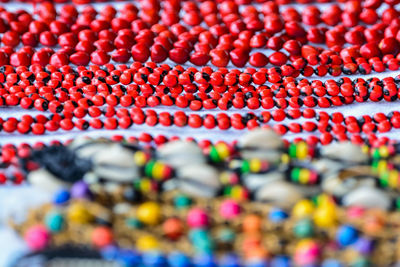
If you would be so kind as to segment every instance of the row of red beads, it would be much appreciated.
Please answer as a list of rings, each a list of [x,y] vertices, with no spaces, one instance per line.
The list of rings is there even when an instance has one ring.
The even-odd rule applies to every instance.
[[[127,62],[131,57],[135,60],[145,62],[150,56],[153,61],[160,62],[168,58],[179,64],[183,64],[189,60],[196,65],[205,65],[209,60],[217,67],[224,67],[231,61],[236,67],[242,67],[248,62],[257,67],[265,66],[268,62],[280,66],[291,60],[295,66],[305,60],[314,64],[332,54],[343,54],[344,59],[360,55],[367,59],[377,56],[390,55],[397,55],[400,49],[400,43],[391,35],[380,38],[379,32],[389,26],[383,22],[370,34],[366,34],[368,43],[360,47],[355,45],[350,52],[342,52],[340,34],[348,33],[350,43],[361,45],[366,42],[357,40],[361,28],[353,29],[357,33],[350,32],[342,25],[332,30],[327,30],[324,36],[316,38],[329,42],[329,36],[336,45],[332,49],[324,51],[311,46],[304,47],[306,40],[294,40],[302,37],[306,32],[293,18],[283,26],[275,26],[283,23],[275,21],[273,13],[265,17],[265,25],[261,28],[266,31],[263,38],[253,33],[258,29],[245,29],[246,25],[253,25],[243,22],[237,13],[238,7],[234,2],[226,1],[219,5],[221,14],[228,14],[222,18],[230,18],[230,21],[210,26],[209,30],[199,26],[189,30],[181,24],[157,24],[153,21],[147,22],[143,19],[137,19],[138,8],[129,3],[121,12],[121,17],[115,17],[117,12],[111,5],[101,10],[100,18],[96,19],[97,11],[92,7],[85,8],[80,15],[74,7],[69,5],[63,7],[59,20],[55,20],[57,16],[54,6],[48,3],[39,6],[37,12],[42,20],[36,20],[27,12],[16,15],[4,10],[6,21],[10,20],[9,25],[5,24],[2,41],[6,45],[0,58],[0,62],[5,64],[9,61],[14,65],[29,64],[33,61],[43,64],[49,63],[60,66],[70,62],[77,65],[98,64],[105,64],[111,60],[109,52],[113,51],[112,58],[117,62]],[[48,49],[43,50],[33,59],[27,48],[19,52],[11,53],[13,47],[19,44],[20,38],[25,45],[36,46],[39,42],[43,45],[50,47],[60,44],[63,48],[55,53]],[[268,48],[278,50],[267,58],[263,53],[257,52],[249,56],[251,48],[265,47],[264,39]],[[182,8],[193,16],[200,13],[195,3],[185,1]],[[207,1],[203,9],[218,12],[217,6]],[[268,35],[280,32],[284,27],[287,34],[282,37]],[[150,2],[150,6],[156,11],[160,8],[152,6],[160,4]],[[282,48],[289,52],[290,56],[278,51]],[[149,6],[143,5],[147,8],[140,10],[144,15]],[[243,12],[243,14],[254,14],[254,12]],[[179,16],[172,16],[177,19],[179,23]],[[267,5],[266,10],[273,9]],[[396,20],[390,20],[393,25]],[[379,46],[375,40],[380,40]],[[11,27],[11,31],[6,30]],[[194,48],[194,53],[190,54]],[[176,8],[173,4],[172,9]]]
[[[140,107],[164,105],[184,108],[188,107],[193,110],[220,108],[225,111],[231,107],[240,109],[246,107],[253,109],[261,107],[265,109],[290,107],[294,108],[318,106],[324,108],[357,102],[386,100],[393,101],[400,97],[396,82],[398,78],[387,77],[382,80],[372,78],[366,81],[360,78],[353,81],[348,78],[342,78],[338,81],[329,80],[324,83],[320,81],[296,80],[292,78],[285,78],[283,83],[268,86],[264,85],[256,87],[249,85],[254,81],[253,77],[259,80],[262,75],[265,81],[267,75],[260,71],[251,74],[224,70],[213,72],[211,68],[203,68],[201,72],[193,74],[192,70],[182,72],[183,68],[178,66],[171,70],[168,66],[159,67],[156,72],[148,66],[135,69],[126,69],[121,73],[122,67],[118,70],[112,70],[107,76],[107,71],[92,66],[90,71],[83,67],[78,68],[79,73],[74,74],[71,68],[63,69],[68,73],[39,71],[35,74],[20,66],[15,74],[13,68],[3,67],[6,73],[1,78],[5,81],[4,88],[0,89],[0,105],[11,106],[19,105],[23,108],[28,109],[33,107],[40,111],[49,110],[53,113],[59,113],[63,111],[72,112],[78,107],[90,112],[90,108],[106,105],[128,107],[134,105]],[[153,86],[144,82],[157,79],[159,82],[162,74],[167,73],[163,79],[164,85]],[[127,83],[127,76],[133,77],[134,84],[122,85],[117,82]],[[191,76],[198,85],[191,83]],[[225,85],[216,86],[221,83]]]
[[[69,131],[75,128],[82,130],[86,130],[90,127],[97,129],[105,128],[111,130],[119,128],[125,129],[129,128],[134,124],[138,125],[145,124],[152,127],[159,124],[168,127],[174,125],[178,127],[183,127],[188,126],[194,128],[204,127],[209,130],[217,127],[221,130],[226,130],[230,128],[238,130],[242,130],[246,128],[251,129],[262,126],[268,123],[271,119],[278,122],[282,121],[286,118],[297,119],[302,116],[307,119],[316,117],[319,122],[307,121],[301,124],[296,122],[291,122],[287,125],[283,123],[279,123],[272,126],[275,131],[281,135],[285,134],[289,131],[293,133],[299,133],[303,131],[309,132],[313,132],[317,130],[322,133],[328,132],[332,132],[338,136],[347,132],[353,134],[362,132],[368,134],[377,130],[382,133],[390,131],[392,127],[395,128],[400,128],[400,112],[393,112],[387,116],[382,113],[377,113],[372,117],[365,115],[358,120],[353,116],[344,117],[341,113],[335,113],[330,116],[325,112],[319,112],[317,115],[313,109],[305,109],[303,112],[299,110],[292,110],[287,113],[280,109],[272,112],[264,111],[258,116],[252,113],[248,113],[244,115],[237,113],[229,115],[224,113],[218,113],[217,115],[205,114],[201,116],[195,113],[189,115],[182,111],[177,111],[173,114],[166,112],[157,112],[153,110],[143,110],[139,108],[133,108],[129,110],[123,108],[116,110],[110,106],[105,111],[97,116],[89,120],[83,119],[83,114],[75,113],[64,113],[62,116],[57,114],[50,117],[41,114],[36,116],[35,118],[30,115],[23,115],[20,120],[13,117],[8,118],[4,120],[0,118],[3,131],[10,133],[17,131],[22,134],[32,132],[33,134],[40,135],[48,131],[52,132],[60,129]],[[106,117],[103,119],[98,118],[102,115]],[[330,120],[334,125],[329,124]],[[72,119],[77,116],[77,120]]]

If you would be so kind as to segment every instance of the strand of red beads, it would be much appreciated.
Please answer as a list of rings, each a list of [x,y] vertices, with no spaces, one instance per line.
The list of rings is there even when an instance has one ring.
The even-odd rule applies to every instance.
[[[35,117],[28,115],[23,115],[19,120],[13,117],[5,119],[0,119],[3,131],[10,133],[18,132],[22,134],[32,133],[36,135],[41,135],[48,131],[52,132],[60,130],[70,131],[74,129],[85,130],[89,128],[114,130],[118,128],[127,129],[134,124],[138,125],[145,124],[151,127],[159,125],[166,127],[174,126],[183,127],[214,129],[227,130],[231,128],[238,130],[249,129],[260,127],[272,127],[279,135],[284,135],[289,132],[294,133],[306,132],[311,133],[317,131],[321,134],[319,139],[322,144],[327,144],[333,141],[334,137],[340,141],[350,140],[348,134],[353,142],[362,142],[361,134],[369,135],[375,132],[384,133],[389,131],[393,128],[400,129],[400,112],[394,111],[389,114],[377,113],[373,117],[366,115],[358,119],[353,116],[344,117],[342,113],[337,112],[330,115],[325,112],[316,113],[313,109],[297,110],[291,110],[287,112],[281,109],[272,112],[264,111],[258,116],[250,112],[245,115],[237,113],[230,115],[220,113],[216,115],[208,114],[201,116],[195,113],[189,115],[182,111],[178,111],[173,114],[151,110],[144,111],[138,107],[128,110],[124,108],[116,110],[111,107],[107,107],[103,119],[96,117],[88,120],[79,116],[76,120],[74,113],[55,114],[50,117],[40,114]],[[269,121],[281,122],[287,118],[292,120],[302,118],[309,119],[315,118],[318,122],[311,121],[283,123],[275,123],[271,126]]]
[[[3,10],[5,21],[0,31],[5,33],[2,40],[5,46],[1,48],[0,62],[4,64],[27,65],[34,63],[49,64],[60,66],[70,63],[80,65],[109,63],[111,59],[117,62],[128,62],[130,58],[143,62],[150,58],[154,61],[161,62],[169,58],[176,63],[181,64],[189,61],[197,65],[206,65],[211,59],[211,64],[218,67],[225,67],[231,61],[236,67],[242,67],[249,63],[258,68],[270,63],[277,66],[286,66],[289,60],[294,66],[306,64],[314,65],[321,63],[333,61],[332,56],[340,57],[339,69],[343,68],[344,72],[357,72],[357,64],[369,65],[363,61],[373,58],[380,60],[385,56],[396,56],[400,50],[397,34],[400,23],[396,9],[390,7],[384,11],[380,23],[376,23],[380,18],[373,9],[381,5],[381,0],[361,5],[358,1],[350,1],[345,5],[344,13],[338,5],[333,5],[321,13],[316,7],[305,8],[301,16],[296,10],[288,8],[281,12],[275,2],[267,2],[262,5],[260,13],[256,7],[247,6],[243,11],[239,12],[239,4],[232,1],[224,1],[218,5],[211,1],[206,1],[198,7],[196,2],[171,3],[160,6],[159,1],[142,1],[139,8],[132,4],[127,4],[119,12],[112,6],[106,6],[99,13],[91,6],[86,7],[79,13],[74,6],[68,5],[63,6],[58,14],[52,3],[41,3],[35,11],[39,19],[27,12],[14,13]],[[383,68],[381,60],[370,66],[360,69],[359,73],[368,72],[373,66],[378,72]],[[268,57],[264,53],[257,52],[250,54],[251,50],[265,47],[276,51]],[[306,31],[299,19],[307,26],[325,23],[330,29],[321,25]],[[39,44],[46,46],[36,55],[32,48]],[[328,45],[328,51],[308,44],[311,43]],[[331,72],[335,75],[340,75],[337,65],[333,65]],[[26,46],[15,52],[13,48],[21,42]],[[303,72],[307,75],[319,72],[308,68]],[[51,48],[58,44],[63,47],[56,52]],[[198,25],[204,20],[209,23],[206,28]],[[181,22],[178,14],[181,9],[185,12]],[[358,25],[361,21],[374,26],[366,27]],[[214,18],[221,13],[223,20],[205,18]],[[163,8],[162,16],[156,14]],[[190,30],[183,25],[193,26]],[[343,47],[350,43],[353,47]]]
[[[80,107],[86,110],[104,105],[129,107],[134,105],[138,107],[154,107],[159,105],[170,106],[174,105],[181,108],[189,107],[191,110],[212,109],[218,108],[222,110],[226,110],[232,107],[238,109],[246,108],[255,109],[261,108],[270,109],[275,107],[282,108],[318,107],[325,108],[358,102],[373,101],[394,101],[399,98],[398,86],[400,79],[389,77],[383,79],[371,78],[367,80],[360,78],[353,80],[346,77],[342,78],[337,81],[329,80],[322,82],[317,80],[311,81],[305,79],[299,80],[288,77],[277,83],[266,85],[268,74],[262,70],[248,69],[244,72],[222,69],[215,71],[208,67],[204,67],[201,71],[191,68],[185,69],[179,66],[171,68],[165,64],[157,68],[155,63],[148,62],[144,65],[137,63],[132,64],[130,68],[125,65],[114,66],[110,64],[106,65],[106,69],[102,69],[98,66],[80,67],[75,72],[70,66],[64,66],[59,69],[49,66],[43,68],[37,65],[31,67],[32,71],[25,67],[14,68],[8,65],[0,67],[0,82],[4,82],[0,89],[0,106],[20,106],[25,109],[35,108],[40,111],[50,110],[53,114],[65,111],[73,112],[75,108]]]

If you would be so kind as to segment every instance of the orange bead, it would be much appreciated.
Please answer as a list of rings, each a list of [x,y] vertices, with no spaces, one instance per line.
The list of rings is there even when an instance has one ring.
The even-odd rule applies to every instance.
[[[95,246],[100,247],[104,247],[111,244],[113,241],[113,234],[110,228],[106,227],[98,227],[94,229],[92,233],[92,242]]]
[[[173,240],[175,240],[179,238],[182,235],[184,228],[182,221],[177,218],[169,218],[164,222],[163,227],[164,234],[169,238]]]
[[[364,231],[370,234],[372,234],[380,232],[382,229],[383,228],[385,219],[384,218],[384,214],[383,214],[379,212],[374,212],[374,213],[367,215],[365,219],[364,220],[364,226],[363,224]]]
[[[261,247],[261,235],[259,234],[248,234],[244,239],[242,245],[242,250],[246,253],[253,250]]]
[[[243,231],[246,232],[255,232],[260,231],[262,222],[260,217],[254,214],[250,215],[248,215],[244,218],[243,223]]]
[[[262,247],[257,247],[250,250],[249,250],[245,253],[245,257],[247,258],[254,259],[262,259],[267,257],[268,255],[268,253],[266,249]]]

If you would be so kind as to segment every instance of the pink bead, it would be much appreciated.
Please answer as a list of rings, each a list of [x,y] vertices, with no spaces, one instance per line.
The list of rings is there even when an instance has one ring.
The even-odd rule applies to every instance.
[[[187,222],[190,227],[197,228],[207,227],[208,225],[208,216],[205,211],[199,208],[195,208],[190,210],[187,216]]]
[[[364,208],[362,207],[357,206],[353,206],[348,209],[347,214],[349,218],[361,218],[359,217],[363,216],[364,212]]]
[[[241,209],[237,202],[233,200],[229,199],[228,199],[224,201],[223,202],[220,206],[220,207],[219,211],[221,216],[226,219],[232,219],[236,217],[240,214],[241,210]]]
[[[296,264],[301,265],[309,265],[314,264],[318,261],[320,253],[320,249],[318,245],[313,242],[304,247],[296,250],[294,257]]]
[[[40,250],[44,248],[48,245],[50,239],[50,235],[46,228],[44,226],[40,225],[35,225],[37,226],[34,226],[29,229],[28,230],[25,235],[25,242],[26,240],[28,246],[33,250]]]

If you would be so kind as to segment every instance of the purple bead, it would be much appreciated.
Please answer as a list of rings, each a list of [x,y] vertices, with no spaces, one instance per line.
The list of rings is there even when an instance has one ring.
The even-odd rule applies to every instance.
[[[354,245],[354,246],[359,253],[366,255],[370,254],[372,252],[373,248],[373,241],[369,239],[364,237],[360,237]]]
[[[71,193],[72,198],[91,198],[91,193],[88,185],[83,181],[78,181],[72,186],[70,191]]]

